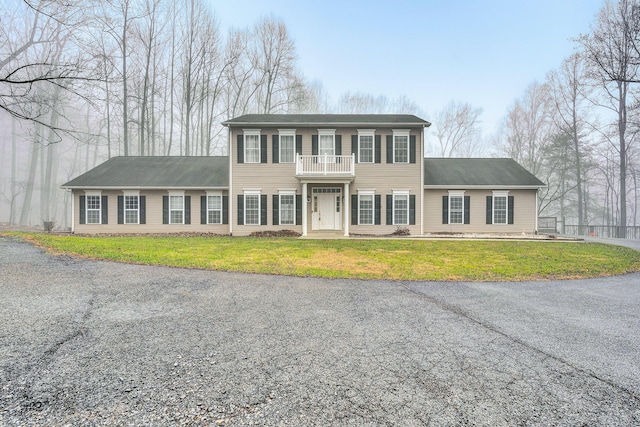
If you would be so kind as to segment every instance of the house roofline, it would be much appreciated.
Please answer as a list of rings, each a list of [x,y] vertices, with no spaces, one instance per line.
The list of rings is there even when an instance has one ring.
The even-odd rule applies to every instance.
[[[207,187],[199,186],[195,187],[183,186],[176,187],[162,186],[60,186],[64,189],[79,190],[228,190],[230,187]]]
[[[268,127],[283,126],[306,128],[315,128],[333,126],[361,127],[368,126],[368,127],[375,126],[394,127],[398,128],[405,127],[418,127],[426,128],[431,126],[431,122],[405,122],[401,123],[395,122],[344,122],[334,121],[311,123],[307,121],[293,122],[289,121],[285,122],[253,121],[233,122],[226,121],[221,123],[224,127],[257,126],[264,126]]]
[[[533,189],[546,188],[546,185],[462,185],[452,184],[450,185],[424,185],[424,189],[467,189],[471,190],[478,189],[489,189],[493,190],[498,189]]]

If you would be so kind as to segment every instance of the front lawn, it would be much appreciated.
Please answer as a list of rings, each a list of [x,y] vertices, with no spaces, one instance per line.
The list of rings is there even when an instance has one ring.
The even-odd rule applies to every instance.
[[[594,243],[491,240],[303,240],[292,238],[187,237],[153,237],[145,236],[123,237],[93,237],[65,235],[16,233],[21,237],[55,252],[91,258],[134,263],[240,272],[340,278],[447,281],[511,281],[557,279],[570,279],[613,275],[640,271],[640,252],[621,247]]]
[[[292,238],[184,237],[169,236],[165,237],[136,236],[130,237],[94,237],[67,235],[11,233],[56,252],[91,258],[134,263],[240,272],[338,278],[449,281],[515,281],[596,277],[640,271],[640,252],[621,247],[594,243],[566,242],[463,240],[303,240]]]

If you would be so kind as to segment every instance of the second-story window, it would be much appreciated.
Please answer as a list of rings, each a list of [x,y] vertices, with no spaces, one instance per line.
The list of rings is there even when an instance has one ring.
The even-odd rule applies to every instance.
[[[374,131],[370,130],[366,131],[362,131],[358,130],[358,163],[374,163]]]
[[[280,131],[279,140],[279,163],[293,163],[295,160],[295,131]]]
[[[331,134],[319,134],[318,154],[322,157],[323,156],[328,156],[327,161],[332,161],[335,154],[335,148],[334,139],[335,135]]]
[[[244,163],[260,163],[260,136],[259,132],[257,133],[250,132],[245,131],[244,136]]]
[[[409,163],[409,131],[393,131],[393,163]]]

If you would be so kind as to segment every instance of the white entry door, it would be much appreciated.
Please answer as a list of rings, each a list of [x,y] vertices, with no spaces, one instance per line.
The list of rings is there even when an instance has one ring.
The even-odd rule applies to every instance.
[[[340,193],[316,193],[313,195],[312,226],[312,230],[340,230],[342,225],[340,210]]]

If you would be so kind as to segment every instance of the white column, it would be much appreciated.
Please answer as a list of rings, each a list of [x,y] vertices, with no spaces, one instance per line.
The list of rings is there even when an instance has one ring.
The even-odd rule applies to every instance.
[[[344,217],[344,236],[347,237],[349,236],[349,223],[350,201],[350,183],[345,183],[344,188],[344,201],[343,205]]]
[[[302,236],[307,236],[307,207],[308,205],[307,200],[308,196],[307,187],[307,183],[302,183]]]

